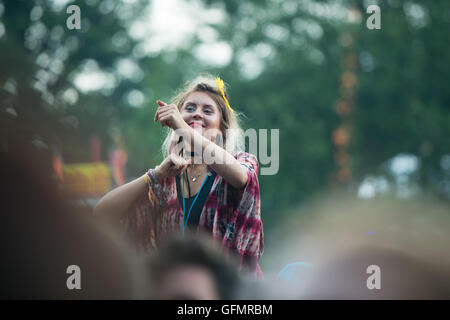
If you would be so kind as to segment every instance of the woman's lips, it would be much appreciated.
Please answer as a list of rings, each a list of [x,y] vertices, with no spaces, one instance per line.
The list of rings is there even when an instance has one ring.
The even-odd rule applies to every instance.
[[[203,128],[205,127],[202,123],[196,122],[191,122],[189,125],[189,126],[194,127],[199,127]]]

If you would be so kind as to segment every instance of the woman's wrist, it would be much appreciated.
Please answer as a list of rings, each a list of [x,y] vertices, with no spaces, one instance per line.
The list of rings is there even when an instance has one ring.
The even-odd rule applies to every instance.
[[[154,169],[150,169],[141,177],[142,179],[145,183],[147,185],[150,187],[154,184],[156,183],[157,184],[164,178],[161,172],[158,170],[156,170],[160,167],[158,166]]]
[[[148,173],[148,174],[152,174],[154,175],[154,179],[158,180],[156,181],[160,181],[165,178],[164,177],[163,173],[161,171],[161,165],[160,167],[159,165],[154,168],[156,169],[150,169]]]
[[[182,120],[179,125],[177,129],[175,130],[187,130],[187,131],[191,130],[193,131],[192,127],[191,127],[183,120]]]

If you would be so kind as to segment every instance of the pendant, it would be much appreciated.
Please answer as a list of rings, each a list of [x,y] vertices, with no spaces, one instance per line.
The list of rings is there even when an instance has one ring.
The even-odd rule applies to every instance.
[[[192,181],[195,182],[196,180],[196,178],[192,178]]]

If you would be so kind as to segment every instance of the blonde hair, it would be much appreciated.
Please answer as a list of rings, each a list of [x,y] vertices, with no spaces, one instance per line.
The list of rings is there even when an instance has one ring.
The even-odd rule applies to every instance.
[[[169,103],[176,104],[178,109],[180,110],[189,95],[194,92],[205,92],[212,98],[218,107],[221,113],[221,122],[220,127],[223,137],[223,146],[229,153],[234,154],[240,151],[244,151],[244,135],[239,123],[240,114],[235,111],[230,110],[218,88],[214,77],[209,74],[202,74],[193,80],[186,83],[175,95]],[[171,143],[174,136],[174,131],[169,129],[169,130],[162,146],[163,156],[168,156]],[[229,100],[226,85],[223,89],[227,100]]]

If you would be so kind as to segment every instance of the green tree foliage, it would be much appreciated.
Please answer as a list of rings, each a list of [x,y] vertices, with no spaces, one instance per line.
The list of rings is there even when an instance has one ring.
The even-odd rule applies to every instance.
[[[445,32],[450,26],[450,4],[445,1],[422,2],[398,1],[390,1],[391,5],[382,5],[382,30],[374,31],[363,28],[359,30],[358,44],[361,66],[356,119],[357,127],[354,148],[354,153],[358,164],[357,168],[360,175],[374,170],[383,162],[399,153],[413,154],[420,158],[421,165],[418,181],[422,187],[427,188],[449,199],[450,195],[448,165],[443,165],[444,158],[450,153],[450,90],[447,82],[450,77],[450,66],[448,62],[450,47],[445,40]]]
[[[112,1],[76,1],[81,11],[81,30],[69,30],[66,26],[66,21],[69,16],[65,10],[72,2],[42,1],[0,1],[2,11],[1,22],[5,32],[0,39],[1,53],[0,67],[2,71],[0,81],[3,87],[0,98],[2,109],[2,128],[8,134],[20,134],[31,139],[37,139],[48,148],[55,148],[62,152],[68,162],[89,161],[89,148],[88,143],[90,135],[97,135],[108,145],[110,138],[107,131],[129,114],[130,109],[123,101],[126,93],[133,88],[141,88],[140,84],[114,75],[118,63],[121,59],[130,57],[130,52],[136,43],[127,33],[127,20],[136,17],[147,1],[139,1],[129,4]],[[118,83],[113,90],[101,90],[89,93],[80,92],[74,85],[74,77],[85,66],[95,66],[100,70],[110,73]]]

